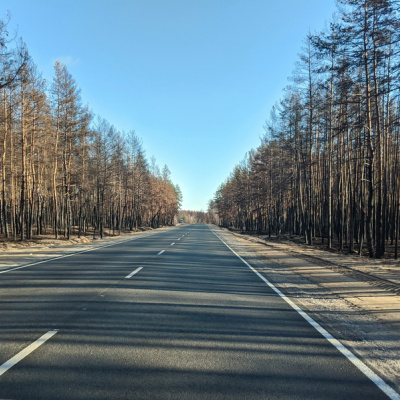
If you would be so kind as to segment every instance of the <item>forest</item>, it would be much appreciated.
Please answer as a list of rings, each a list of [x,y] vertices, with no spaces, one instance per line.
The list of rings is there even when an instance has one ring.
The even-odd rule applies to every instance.
[[[69,239],[73,235],[90,235],[119,234],[123,231],[137,230],[141,227],[156,227],[174,224],[182,198],[179,186],[172,183],[167,165],[160,171],[154,158],[148,161],[141,141],[134,131],[121,132],[106,120],[93,114],[87,105],[83,105],[78,85],[64,64],[56,61],[52,82],[46,82],[38,71],[22,39],[8,32],[9,15],[0,24],[0,239],[22,241],[43,235]]]
[[[215,212],[209,209],[207,212],[202,211],[186,210],[179,210],[178,217],[179,221],[182,221],[182,223],[197,224],[212,224],[216,225],[217,224],[217,220],[215,214]]]
[[[258,148],[248,152],[244,160],[237,165],[215,194],[211,207],[217,214],[221,226],[249,232],[256,232],[271,236],[298,235],[308,244],[321,243],[327,247],[376,258],[389,257],[398,258],[398,248],[400,224],[400,125],[400,79],[399,72],[400,50],[400,1],[388,0],[337,0],[338,11],[325,31],[307,35],[292,74],[281,100],[277,102],[265,124],[265,134]]]

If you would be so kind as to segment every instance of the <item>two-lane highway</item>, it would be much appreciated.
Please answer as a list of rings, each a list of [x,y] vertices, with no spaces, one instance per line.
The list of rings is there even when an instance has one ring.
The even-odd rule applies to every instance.
[[[187,225],[75,255],[0,274],[0,399],[316,399],[386,399],[384,392],[358,369],[244,263],[205,225]]]

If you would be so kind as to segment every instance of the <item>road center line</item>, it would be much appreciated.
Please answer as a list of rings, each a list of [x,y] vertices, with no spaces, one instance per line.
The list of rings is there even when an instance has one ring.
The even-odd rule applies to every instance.
[[[365,364],[353,353],[338,340],[334,337],[290,299],[277,288],[273,284],[246,261],[225,242],[210,228],[211,232],[234,254],[248,267],[263,281],[273,290],[289,305],[298,313],[338,350],[354,365],[365,375],[382,391],[392,400],[400,400],[400,394],[393,389],[381,378]]]
[[[164,253],[166,251],[164,250],[160,251],[157,255],[160,255]]]
[[[125,279],[129,279],[130,278],[141,270],[143,267],[140,267],[138,268],[125,277]]]
[[[6,372],[12,367],[31,353],[43,344],[58,332],[57,330],[52,330],[54,331],[49,331],[27,347],[21,351],[13,357],[0,366],[0,376]]]

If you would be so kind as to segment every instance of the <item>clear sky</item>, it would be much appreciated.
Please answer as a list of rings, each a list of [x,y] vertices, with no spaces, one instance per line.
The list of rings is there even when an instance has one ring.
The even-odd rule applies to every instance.
[[[106,119],[121,131],[135,130],[141,139],[148,158],[155,157],[160,168],[168,164],[173,182],[180,185],[183,195],[183,209],[204,210],[217,189],[250,149],[258,147],[264,132],[263,127],[272,107],[282,96],[282,89],[287,85],[303,41],[307,33],[323,30],[336,10],[335,0],[0,0],[0,18],[4,19],[8,10],[11,14],[10,31],[18,30],[39,70],[49,82],[52,78],[55,59],[65,63],[81,89],[83,102],[88,104],[94,113]]]

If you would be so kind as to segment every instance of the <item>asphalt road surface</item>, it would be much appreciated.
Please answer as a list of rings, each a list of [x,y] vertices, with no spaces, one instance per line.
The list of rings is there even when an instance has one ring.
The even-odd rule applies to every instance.
[[[0,399],[191,399],[385,399],[389,398],[301,316],[270,288],[247,266],[205,225],[186,225],[93,250],[0,274]]]

